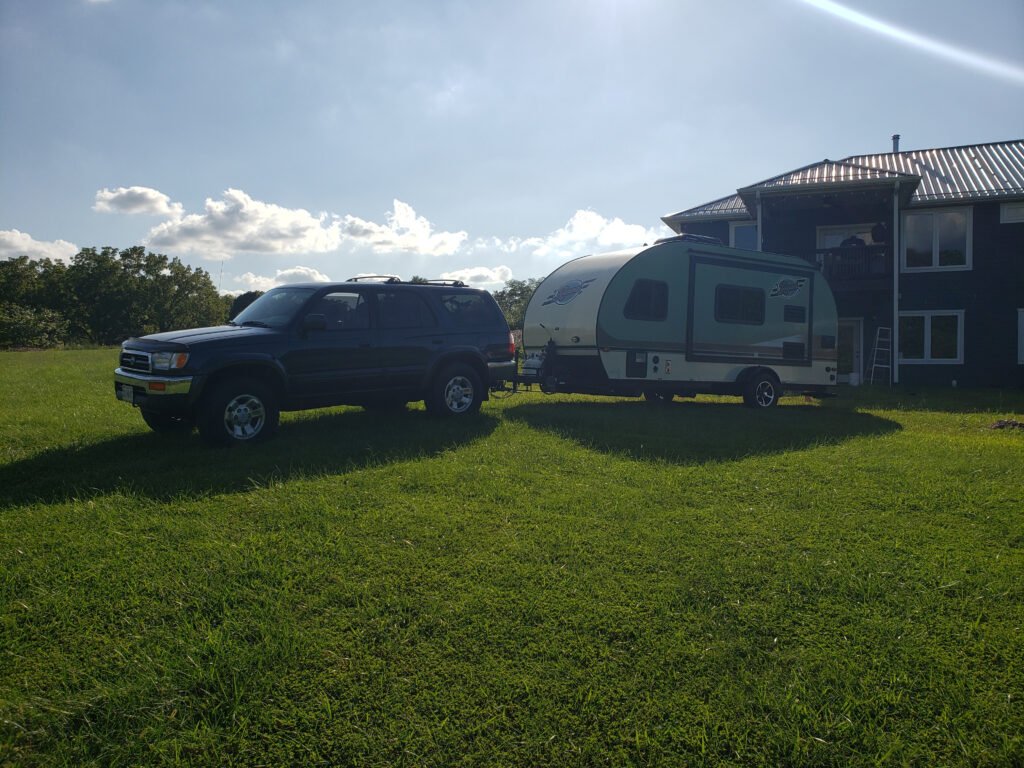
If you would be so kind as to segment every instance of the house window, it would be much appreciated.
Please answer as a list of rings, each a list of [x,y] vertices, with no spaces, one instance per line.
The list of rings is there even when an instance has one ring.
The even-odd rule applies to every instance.
[[[1004,224],[1015,223],[1024,223],[1024,202],[1013,202],[1009,203],[1002,203],[1000,211],[1000,223]]]
[[[730,222],[730,246],[748,250],[758,250],[757,223],[735,222]]]
[[[907,271],[962,270],[971,269],[972,212],[971,207],[931,211],[916,211],[905,214],[902,250],[902,270]]]
[[[899,320],[899,359],[902,364],[962,364],[964,356],[963,343],[963,310],[936,310],[916,312],[901,312]]]
[[[765,318],[765,291],[759,288],[720,284],[716,286],[715,299],[715,319],[719,322],[758,325],[763,325]]]
[[[668,298],[668,288],[667,283],[648,279],[638,279],[634,284],[623,311],[624,317],[630,319],[652,321],[663,321],[667,318]]]

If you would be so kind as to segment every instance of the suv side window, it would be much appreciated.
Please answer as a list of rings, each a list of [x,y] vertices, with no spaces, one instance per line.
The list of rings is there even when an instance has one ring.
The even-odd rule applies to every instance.
[[[380,328],[385,329],[430,328],[437,326],[437,321],[433,313],[423,298],[415,293],[404,291],[382,291],[378,297],[378,305],[380,317]]]
[[[366,329],[370,327],[369,307],[364,294],[352,292],[335,292],[327,294],[320,298],[310,310],[310,314],[324,314],[326,321],[326,330],[331,331],[359,329]]]
[[[457,327],[474,327],[494,325],[498,322],[496,304],[487,295],[478,293],[449,293],[441,295],[441,305],[450,316],[453,324]]]

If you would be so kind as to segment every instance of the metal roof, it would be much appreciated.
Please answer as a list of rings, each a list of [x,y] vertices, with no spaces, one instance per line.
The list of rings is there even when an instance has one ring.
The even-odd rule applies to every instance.
[[[935,149],[852,156],[839,161],[824,160],[739,189],[737,193],[700,206],[662,217],[664,221],[752,218],[757,212],[753,210],[754,198],[759,192],[767,195],[813,193],[830,189],[888,184],[897,180],[906,181],[904,188],[913,190],[906,205],[916,205],[1024,196],[1024,139],[1003,142]]]
[[[1018,196],[1024,194],[1024,139],[1005,142],[926,150],[850,157],[847,162],[887,171],[920,176],[921,181],[912,198],[911,203],[989,199],[997,197]]]

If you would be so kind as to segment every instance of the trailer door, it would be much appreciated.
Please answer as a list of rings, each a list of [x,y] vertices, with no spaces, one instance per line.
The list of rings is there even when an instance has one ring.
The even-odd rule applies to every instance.
[[[696,254],[691,258],[687,331],[687,360],[697,361],[784,365],[811,365],[811,330],[814,272],[768,261],[741,261],[724,256]]]

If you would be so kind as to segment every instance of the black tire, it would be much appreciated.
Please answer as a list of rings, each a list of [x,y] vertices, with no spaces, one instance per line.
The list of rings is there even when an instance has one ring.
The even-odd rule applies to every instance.
[[[189,416],[175,415],[146,410],[141,410],[142,417],[147,426],[155,432],[162,434],[179,433],[184,434],[191,432],[194,426],[194,420]]]
[[[650,404],[655,405],[667,405],[672,403],[674,395],[670,393],[651,390],[645,390],[643,393],[644,400]]]
[[[743,397],[744,405],[751,408],[766,409],[776,406],[782,393],[781,385],[778,378],[772,371],[763,369],[752,372],[746,377],[743,388]]]
[[[199,432],[204,441],[212,445],[229,445],[253,443],[265,440],[272,436],[278,426],[279,408],[274,391],[261,381],[254,379],[230,379],[215,385],[201,406],[198,421]]]
[[[479,411],[483,398],[483,388],[478,374],[467,364],[453,364],[442,369],[432,382],[425,401],[428,412],[440,416],[449,417],[470,415]]]

